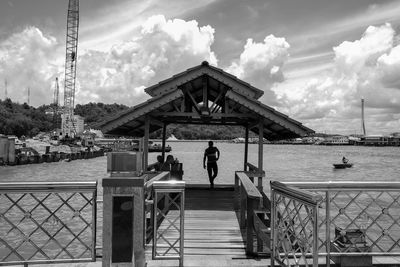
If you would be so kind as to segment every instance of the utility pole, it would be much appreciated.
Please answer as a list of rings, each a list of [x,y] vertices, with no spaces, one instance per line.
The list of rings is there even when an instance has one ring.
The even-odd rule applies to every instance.
[[[27,103],[29,107],[30,104],[30,87],[28,87],[28,96]]]

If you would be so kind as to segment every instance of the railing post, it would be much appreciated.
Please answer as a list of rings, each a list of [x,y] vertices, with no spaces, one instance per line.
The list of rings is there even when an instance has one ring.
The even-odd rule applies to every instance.
[[[111,177],[102,179],[103,193],[103,251],[102,266],[107,267],[115,264],[130,265],[137,267],[142,267],[146,266],[144,248],[144,240],[145,209],[144,182],[148,176],[142,174],[141,154],[128,153],[111,153],[108,159],[108,169]]]
[[[234,183],[235,183],[234,186],[235,193],[234,196],[235,197],[234,202],[234,210],[237,211],[239,210],[240,199],[239,184],[239,180],[235,172]]]
[[[326,191],[325,198],[326,198],[325,202],[326,210],[326,250],[327,254],[326,259],[326,266],[329,267],[330,267],[330,250],[331,244],[330,239],[331,241],[330,232],[330,226],[331,222],[330,217],[330,192],[328,191]]]
[[[245,190],[242,184],[240,186],[240,221],[240,228],[243,229],[245,228],[246,224],[246,219],[245,215],[246,209],[246,197]]]
[[[247,213],[246,232],[247,239],[246,244],[246,253],[247,255],[251,255],[254,253],[253,248],[253,237],[254,219],[253,214],[254,216],[254,209],[256,205],[256,201],[255,200],[251,198],[247,198]]]
[[[271,267],[274,267],[275,265],[276,244],[276,237],[277,233],[276,228],[276,220],[277,216],[276,215],[277,211],[276,202],[275,198],[276,198],[275,194],[275,190],[273,189],[271,185],[270,184],[271,190],[271,219],[270,223],[271,231],[271,240],[270,244],[271,248],[271,255],[270,259]]]

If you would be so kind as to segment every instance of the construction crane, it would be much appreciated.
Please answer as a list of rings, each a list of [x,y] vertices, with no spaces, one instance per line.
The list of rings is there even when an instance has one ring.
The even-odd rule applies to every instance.
[[[58,125],[58,115],[59,97],[59,88],[58,77],[56,77],[55,82],[54,94],[53,101],[53,129],[56,130]]]
[[[77,52],[78,40],[79,18],[79,0],[69,0],[67,20],[66,50],[65,72],[64,91],[64,105],[62,127],[62,134],[64,138],[68,137],[71,138],[75,137],[76,131],[74,123],[74,113],[75,91],[76,74]]]

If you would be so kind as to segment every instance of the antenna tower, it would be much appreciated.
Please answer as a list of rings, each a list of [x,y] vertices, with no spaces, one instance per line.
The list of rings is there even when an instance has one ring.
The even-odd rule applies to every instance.
[[[30,87],[28,87],[28,96],[27,103],[29,107],[30,104]]]
[[[362,125],[362,130],[364,137],[366,134],[365,126],[364,115],[364,99],[361,99],[361,111],[362,123],[361,127]]]
[[[69,0],[67,20],[66,50],[65,72],[64,93],[64,113],[63,111],[64,120],[62,128],[63,136],[73,137],[75,135],[76,131],[73,121],[74,119],[74,112],[75,90],[76,73],[77,53],[78,38],[79,18],[79,0]]]

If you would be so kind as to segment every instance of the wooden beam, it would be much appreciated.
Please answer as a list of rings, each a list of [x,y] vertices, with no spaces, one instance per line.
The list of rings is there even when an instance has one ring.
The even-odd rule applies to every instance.
[[[151,123],[159,126],[163,126],[164,124],[163,122],[157,119],[152,116],[148,116],[148,117],[151,121]]]
[[[175,110],[175,111],[180,112],[181,111],[173,101],[172,104],[172,105]]]
[[[244,160],[244,171],[247,171],[248,155],[248,148],[249,132],[249,128],[246,124],[245,131],[245,143]]]
[[[213,113],[214,111],[215,113],[214,108],[216,108],[217,103],[222,96],[224,92],[224,90],[220,90],[220,82],[218,86],[219,94],[218,93],[217,97],[214,101],[210,109],[210,111],[211,109]]]
[[[186,90],[185,92],[187,96],[188,95],[193,104],[193,106],[200,115],[200,111],[197,105],[196,101],[193,96],[190,92],[190,90]]]
[[[259,148],[258,162],[258,167],[259,171],[263,171],[263,138],[264,126],[262,118],[260,118],[259,125],[259,145],[258,143]],[[261,193],[263,189],[262,181],[262,177],[258,177],[258,188]]]
[[[143,167],[144,172],[147,168],[148,164],[148,149],[149,137],[150,119],[147,115],[145,119],[145,124],[144,143],[144,147],[143,156],[144,154],[143,160],[144,158],[143,162],[144,168]]]

